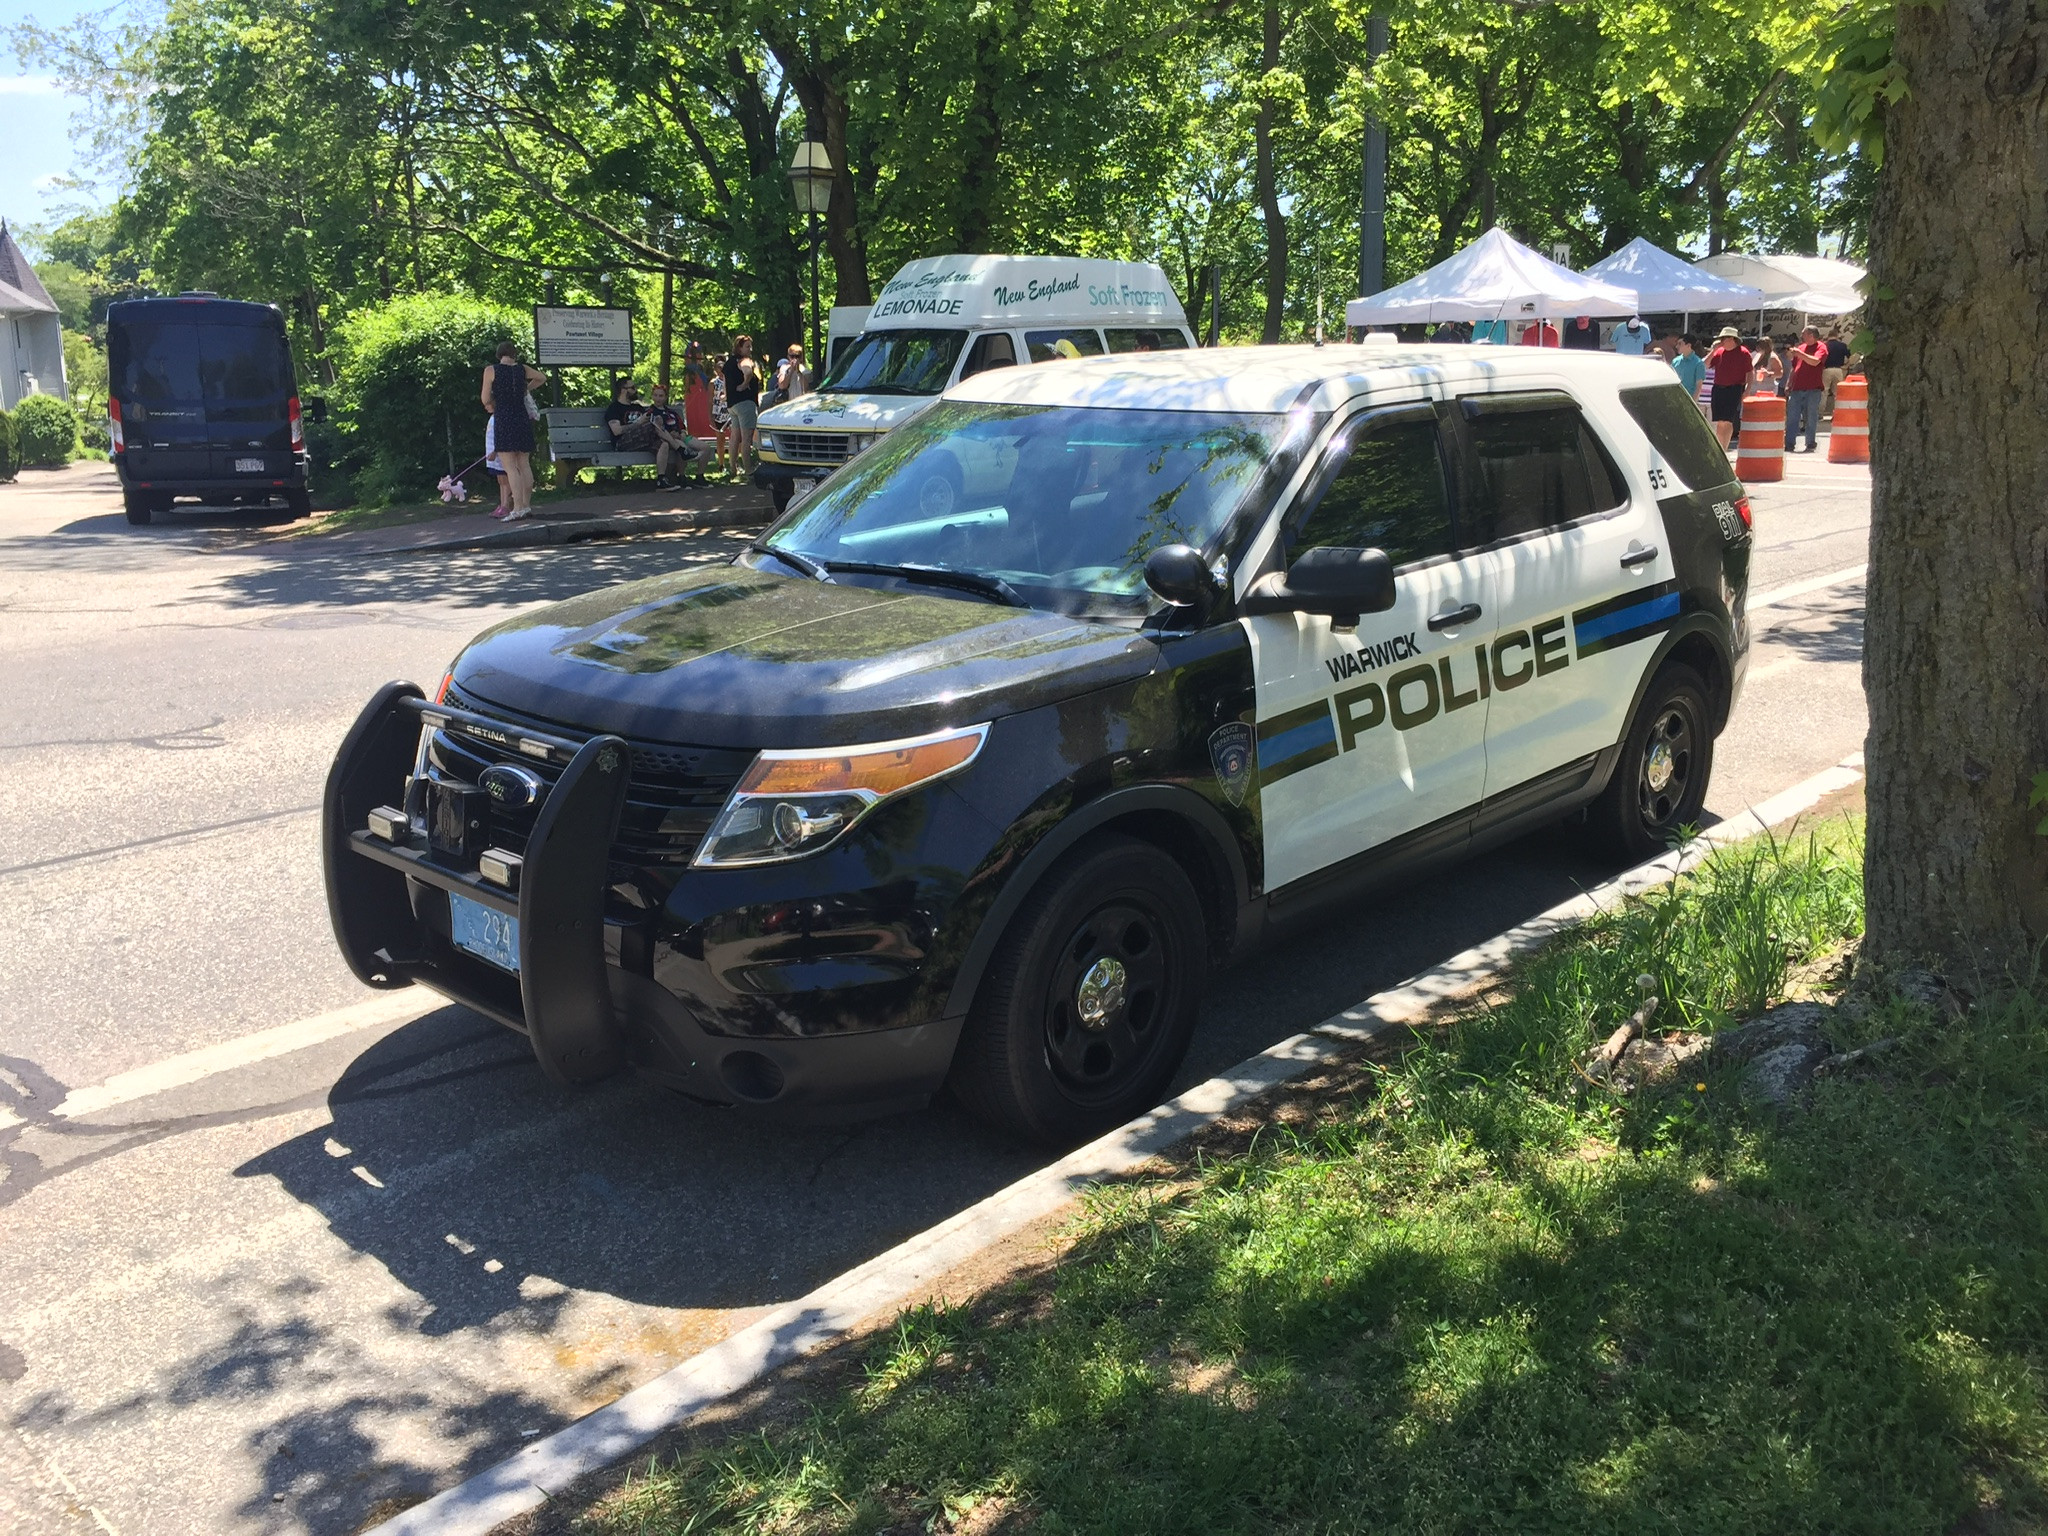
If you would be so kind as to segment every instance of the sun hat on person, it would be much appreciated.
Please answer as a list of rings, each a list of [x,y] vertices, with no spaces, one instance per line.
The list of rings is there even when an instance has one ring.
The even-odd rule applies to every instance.
[[[1725,326],[1719,331],[1717,339],[1735,339],[1740,340],[1740,333],[1734,326]]]

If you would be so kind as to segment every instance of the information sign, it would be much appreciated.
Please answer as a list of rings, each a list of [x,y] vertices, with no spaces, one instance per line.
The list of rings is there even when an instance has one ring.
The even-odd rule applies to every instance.
[[[536,344],[534,359],[538,366],[585,366],[629,369],[634,363],[631,310],[616,308],[559,306],[535,306],[534,315]]]

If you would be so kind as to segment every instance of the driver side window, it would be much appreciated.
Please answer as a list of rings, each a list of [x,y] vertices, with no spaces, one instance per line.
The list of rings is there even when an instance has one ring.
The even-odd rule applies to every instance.
[[[1432,416],[1417,416],[1364,425],[1345,451],[1345,461],[1307,515],[1289,535],[1287,556],[1290,562],[1310,548],[1381,548],[1396,567],[1454,551],[1455,543],[1437,425]]]
[[[1017,362],[1013,343],[1009,333],[991,332],[983,335],[976,341],[961,372],[962,381],[981,372],[997,368],[1015,366]]]

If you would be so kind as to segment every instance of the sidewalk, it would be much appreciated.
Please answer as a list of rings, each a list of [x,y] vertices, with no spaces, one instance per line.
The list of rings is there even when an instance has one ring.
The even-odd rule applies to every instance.
[[[297,535],[330,552],[407,553],[441,550],[520,547],[684,529],[764,526],[776,516],[767,494],[754,486],[729,484],[659,490],[650,485],[638,485],[539,506],[530,517],[511,524],[493,519],[486,510],[452,510],[445,516],[427,521],[354,531]]]

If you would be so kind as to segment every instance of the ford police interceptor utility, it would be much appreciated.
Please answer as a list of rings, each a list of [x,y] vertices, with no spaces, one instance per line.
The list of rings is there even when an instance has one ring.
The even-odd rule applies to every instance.
[[[769,492],[779,513],[843,463],[879,442],[883,434],[925,410],[951,384],[995,369],[1071,358],[1192,347],[1193,341],[1179,300],[1162,270],[1154,264],[1111,260],[1001,255],[950,255],[913,260],[892,276],[862,320],[859,336],[843,354],[837,352],[815,391],[762,412],[755,482]],[[946,472],[951,461],[935,461],[916,489],[932,514],[947,512],[960,487]]]
[[[1693,401],[1657,361],[1567,352],[1364,345],[1116,355],[977,375],[841,471],[735,560],[588,594],[497,625],[463,651],[434,697],[395,682],[373,698],[343,744],[325,795],[325,859],[332,922],[349,964],[373,987],[422,982],[524,1033],[547,1071],[572,1082],[631,1066],[697,1100],[901,1106],[944,1088],[1000,1126],[1051,1143],[1085,1137],[1155,1102],[1187,1048],[1207,967],[1330,900],[1577,812],[1626,855],[1647,856],[1696,816],[1746,662],[1750,508]],[[913,488],[940,467],[961,494],[936,516]]]

